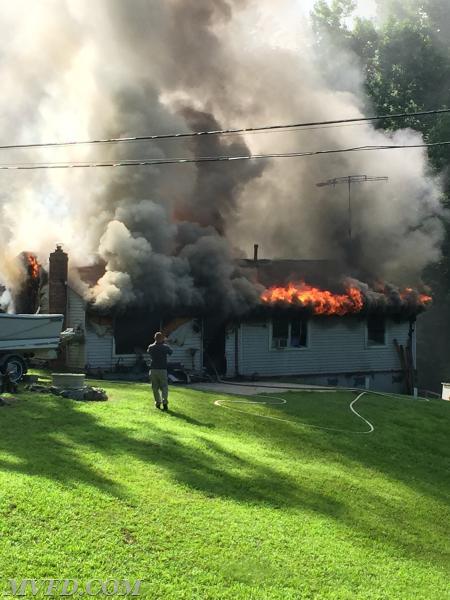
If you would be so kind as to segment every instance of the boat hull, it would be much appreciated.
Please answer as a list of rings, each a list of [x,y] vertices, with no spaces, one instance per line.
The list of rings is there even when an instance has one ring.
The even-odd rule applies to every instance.
[[[60,335],[63,325],[64,315],[26,315],[0,314],[0,352],[11,351],[19,351],[23,352],[28,351],[57,349],[60,342]]]

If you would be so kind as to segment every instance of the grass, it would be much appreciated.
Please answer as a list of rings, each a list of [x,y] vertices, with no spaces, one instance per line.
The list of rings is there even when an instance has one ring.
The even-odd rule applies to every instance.
[[[171,387],[171,414],[154,410],[146,384],[100,383],[111,395],[105,403],[80,403],[44,395],[24,393],[11,406],[0,408],[0,593],[7,588],[8,578],[75,578],[82,582],[111,578],[143,579],[140,597],[151,599],[413,599],[442,600],[449,597],[450,488],[449,404],[438,401],[423,402],[365,395],[355,407],[376,426],[373,434],[355,433],[367,427],[347,408],[355,393],[288,393],[286,406],[257,406],[224,402],[229,408],[214,406],[215,395]],[[310,425],[346,429],[349,433],[323,430]],[[260,415],[282,418],[270,421]]]

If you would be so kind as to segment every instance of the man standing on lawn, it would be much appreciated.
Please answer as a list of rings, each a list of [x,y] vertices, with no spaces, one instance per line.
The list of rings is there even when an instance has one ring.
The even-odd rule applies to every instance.
[[[151,369],[150,374],[152,387],[155,403],[155,407],[161,409],[161,402],[160,389],[162,394],[162,403],[164,412],[168,410],[168,388],[167,365],[167,356],[172,354],[172,349],[165,343],[165,335],[161,332],[156,332],[154,337],[155,342],[148,347],[147,351],[150,355],[151,359]]]

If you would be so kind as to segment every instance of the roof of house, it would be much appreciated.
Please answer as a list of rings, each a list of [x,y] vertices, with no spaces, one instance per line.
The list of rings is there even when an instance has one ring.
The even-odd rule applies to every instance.
[[[245,269],[253,271],[253,276],[249,277],[267,287],[285,285],[289,282],[298,282],[303,280],[310,284],[331,286],[337,283],[342,270],[339,266],[338,262],[329,260],[274,259],[272,260],[266,259],[254,261],[254,260],[245,259],[240,261],[239,265]]]
[[[255,261],[250,259],[242,259],[237,262],[239,266],[248,272],[249,279],[256,281],[267,287],[278,285],[283,285],[290,281],[294,281],[305,280],[309,283],[325,283],[329,281],[336,283],[336,274],[340,272],[339,267],[337,262],[329,260],[273,259],[263,259]],[[105,263],[101,262],[90,266],[78,267],[77,270],[83,282],[93,287],[105,273]]]
[[[99,280],[105,273],[105,269],[106,263],[102,262],[90,266],[78,267],[77,270],[79,274],[82,281],[92,287],[96,285]]]
[[[274,286],[284,286],[289,282],[297,283],[303,281],[311,285],[339,293],[342,293],[340,277],[343,271],[339,262],[330,260],[268,259],[257,260],[241,259],[236,263],[245,273],[249,280],[262,285],[267,288]],[[419,303],[403,302],[390,302],[388,307],[383,303],[379,306],[375,303],[365,306],[356,316],[363,317],[368,313],[380,312],[402,319],[413,317],[424,310],[425,306]],[[299,312],[310,313],[312,309],[311,306],[289,305],[281,304],[263,304],[256,306],[248,312],[248,316],[265,318],[269,316],[294,314]],[[91,286],[95,285],[105,272],[105,263],[98,263],[93,265],[78,268],[78,272],[82,281]]]

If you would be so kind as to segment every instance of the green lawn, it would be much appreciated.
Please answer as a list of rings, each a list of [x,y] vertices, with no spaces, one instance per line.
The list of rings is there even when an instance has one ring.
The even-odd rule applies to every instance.
[[[223,403],[231,409],[214,405],[215,396],[182,388],[171,388],[171,413],[165,414],[152,408],[148,385],[102,383],[111,396],[107,403],[81,403],[40,394],[21,393],[19,401],[8,407],[0,407],[0,593],[7,588],[8,578],[75,578],[81,581],[112,578],[142,579],[141,597],[151,599],[410,599],[443,600],[450,597],[450,495],[449,404],[441,401],[423,402],[366,395],[354,407],[376,427],[373,434],[357,433],[368,428],[347,408],[355,393],[287,393],[287,405],[269,406]],[[343,433],[319,429],[310,425],[349,430]],[[262,414],[284,420],[260,418]]]

